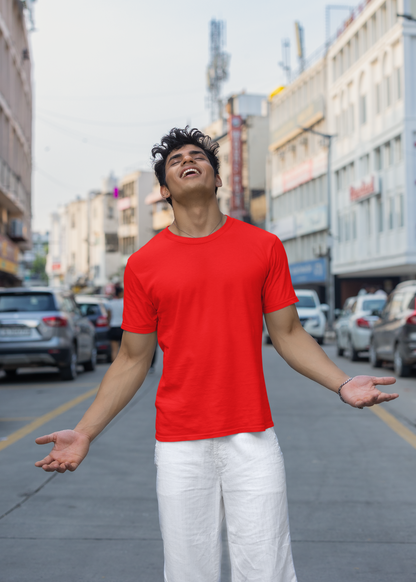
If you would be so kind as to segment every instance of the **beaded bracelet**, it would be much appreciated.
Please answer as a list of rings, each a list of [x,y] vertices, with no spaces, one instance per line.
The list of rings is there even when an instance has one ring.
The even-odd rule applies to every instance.
[[[341,394],[341,391],[342,387],[352,380],[353,380],[352,376],[345,381],[345,382],[341,384],[338,390],[338,394],[342,402],[348,404],[343,398]]]

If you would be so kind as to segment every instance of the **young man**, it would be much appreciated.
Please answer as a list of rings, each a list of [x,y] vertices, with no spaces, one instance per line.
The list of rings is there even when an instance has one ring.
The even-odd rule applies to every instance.
[[[157,490],[165,559],[165,582],[214,582],[220,580],[221,524],[225,514],[234,582],[295,582],[288,522],[284,466],[271,415],[263,375],[261,349],[263,312],[274,348],[294,369],[336,393],[342,385],[342,401],[359,408],[394,399],[399,395],[382,393],[375,386],[395,383],[395,379],[360,376],[350,379],[327,356],[302,327],[298,319],[286,256],[281,242],[274,235],[221,214],[215,194],[221,183],[217,154],[218,146],[197,130],[173,129],[152,151],[162,196],[173,206],[175,221],[130,258],[125,271],[123,338],[120,352],[104,377],[96,398],[75,429],[58,432],[37,439],[37,444],[55,443],[51,453],[35,464],[47,471],[74,471],[84,459],[93,440],[138,391],[149,369],[157,338],[164,355],[164,368],[157,395],[156,442]]]

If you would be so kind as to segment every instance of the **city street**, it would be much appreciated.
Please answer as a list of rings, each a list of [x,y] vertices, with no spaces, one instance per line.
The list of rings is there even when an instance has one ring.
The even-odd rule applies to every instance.
[[[34,442],[35,437],[60,429],[73,427],[92,400],[95,390],[109,365],[100,364],[95,372],[81,372],[75,382],[61,382],[56,372],[22,374],[12,380],[0,377],[0,453],[1,493],[0,498],[1,582],[163,582],[162,546],[158,524],[153,457],[155,408],[153,403],[162,367],[162,356],[160,352],[155,373],[148,376],[137,396],[92,445],[89,456],[75,473],[49,474],[34,467],[34,462],[48,453],[49,446],[39,447]],[[401,398],[381,408],[391,413],[382,417],[371,410],[355,410],[342,403],[337,396],[295,373],[277,355],[272,346],[264,346],[264,368],[276,430],[285,457],[294,558],[299,582],[413,582],[416,578],[416,515],[415,494],[416,472],[416,376],[398,380],[395,389]],[[355,363],[336,357],[335,345],[324,347],[332,359],[350,375],[374,373],[365,359]],[[229,566],[225,549],[222,582],[230,582]],[[391,370],[383,368],[376,375],[393,375]]]

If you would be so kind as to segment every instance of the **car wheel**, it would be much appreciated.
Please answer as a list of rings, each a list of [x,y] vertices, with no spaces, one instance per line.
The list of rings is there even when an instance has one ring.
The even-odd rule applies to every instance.
[[[316,339],[316,340],[319,345],[323,345],[324,343],[324,336],[322,336],[317,338]]]
[[[341,348],[337,343],[337,356],[338,356],[342,357],[344,354],[344,348]]]
[[[359,358],[358,355],[358,351],[355,349],[351,338],[349,338],[349,353],[350,361],[355,362],[356,360],[357,362]]]
[[[77,353],[74,344],[71,348],[70,353],[69,365],[66,366],[61,369],[60,372],[61,379],[66,381],[68,380],[72,380],[76,379],[77,375]]]
[[[410,375],[411,367],[403,362],[403,360],[400,353],[399,346],[398,344],[395,349],[394,356],[394,370],[395,374],[399,377],[407,377]]]
[[[265,341],[266,345],[272,345],[272,341],[269,335],[266,335]]]
[[[86,362],[83,365],[85,371],[93,371],[96,369],[97,357],[97,351],[95,347],[93,347],[91,351],[91,359]]]
[[[4,371],[7,377],[12,378],[16,377],[17,373],[17,369],[8,369]]]
[[[377,356],[376,348],[375,347],[373,342],[371,342],[369,352],[369,359],[370,365],[374,368],[380,368],[382,365],[382,360],[380,360]]]

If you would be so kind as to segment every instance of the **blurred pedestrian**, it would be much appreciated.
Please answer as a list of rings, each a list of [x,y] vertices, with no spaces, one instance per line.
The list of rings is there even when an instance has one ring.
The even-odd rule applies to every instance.
[[[123,332],[122,327],[121,329],[123,318],[123,308],[124,304],[123,297],[123,288],[119,286],[116,289],[116,296],[110,303],[110,326],[109,335],[111,346],[111,360],[113,361],[116,359],[121,343]]]
[[[233,582],[296,582],[291,550],[284,466],[269,406],[262,366],[262,329],[263,313],[275,349],[295,370],[328,388],[355,409],[394,399],[399,395],[380,392],[375,385],[392,384],[396,379],[361,376],[350,378],[336,366],[301,325],[295,307],[296,299],[283,246],[275,235],[220,213],[216,193],[222,183],[219,174],[218,146],[198,130],[174,129],[152,151],[162,196],[174,208],[174,222],[128,259],[125,273],[124,333],[120,352],[103,380],[95,400],[74,430],[57,432],[37,439],[37,444],[55,443],[51,453],[35,464],[47,471],[74,471],[88,453],[90,443],[132,398],[145,379],[155,352],[156,338],[164,354],[163,372],[156,398],[157,411],[155,460],[157,467],[157,491],[165,560],[164,582],[217,582],[220,578],[222,519],[226,518]]]

